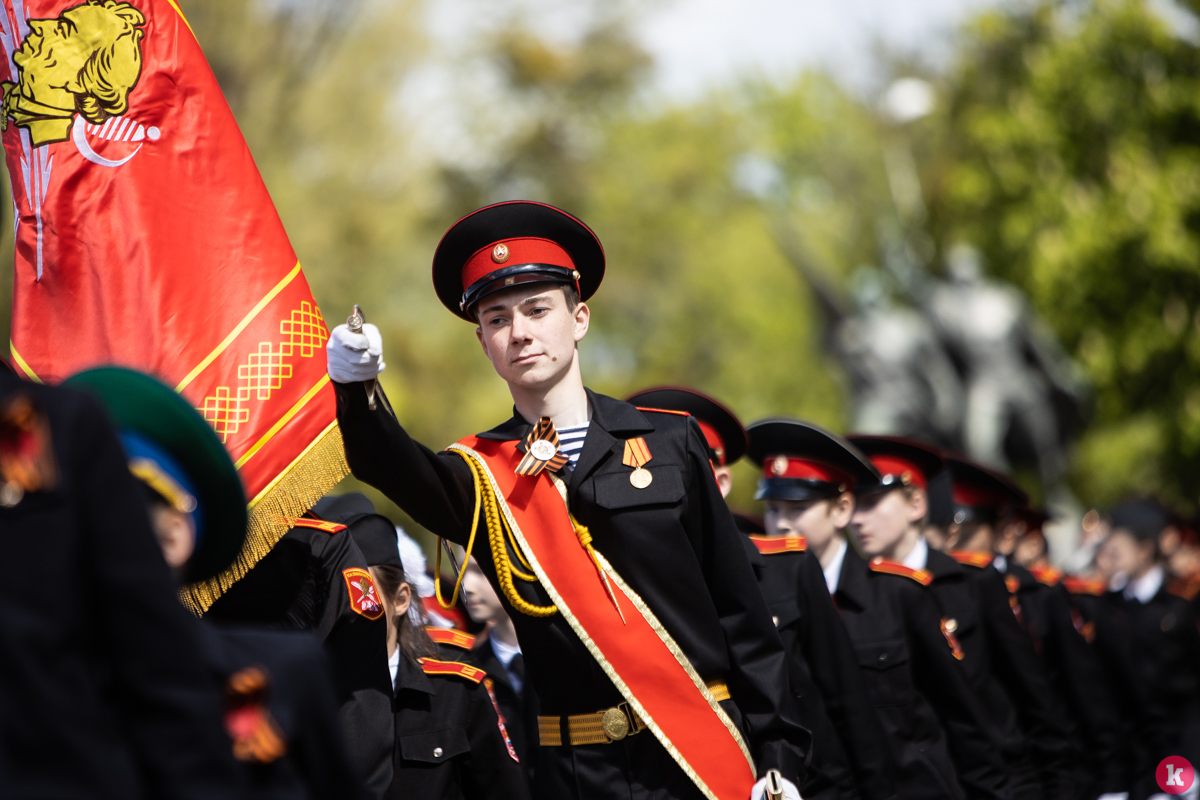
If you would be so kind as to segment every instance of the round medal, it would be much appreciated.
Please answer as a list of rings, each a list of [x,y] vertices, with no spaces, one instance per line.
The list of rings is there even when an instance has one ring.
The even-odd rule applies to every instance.
[[[645,468],[639,467],[630,474],[630,482],[636,489],[643,489],[649,486],[652,482],[653,478],[651,473]]]
[[[539,439],[531,444],[529,448],[530,454],[540,461],[548,461],[555,456],[557,449],[554,444],[549,441],[543,439]]]

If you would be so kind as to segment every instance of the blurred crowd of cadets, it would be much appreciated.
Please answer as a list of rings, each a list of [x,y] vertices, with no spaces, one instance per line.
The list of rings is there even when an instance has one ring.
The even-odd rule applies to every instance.
[[[1087,373],[1095,399],[1087,427],[1072,453],[1071,486],[1083,503],[1103,506],[1130,492],[1151,492],[1189,512],[1200,494],[1200,218],[1200,23],[1198,0],[1173,5],[1132,0],[1007,1],[977,13],[952,35],[952,57],[936,69],[915,56],[863,53],[877,64],[879,91],[848,90],[835,75],[809,70],[784,81],[747,80],[690,101],[663,97],[651,87],[653,62],[636,41],[632,25],[649,4],[581,0],[585,29],[571,40],[540,35],[520,0],[485,5],[503,24],[474,29],[443,102],[457,111],[471,158],[442,158],[415,133],[426,129],[399,88],[434,56],[425,21],[433,0],[182,0],[182,5],[233,108],[331,327],[358,301],[384,334],[389,366],[381,380],[413,435],[434,445],[494,424],[506,398],[459,321],[445,314],[427,287],[431,252],[449,221],[486,202],[517,195],[557,204],[587,219],[607,243],[610,268],[596,321],[582,354],[588,384],[615,397],[654,383],[695,386],[723,398],[745,419],[791,414],[843,431],[849,423],[845,377],[823,346],[814,297],[777,242],[781,216],[834,284],[849,290],[852,275],[865,265],[892,269],[897,251],[913,266],[941,274],[949,248],[966,241],[981,251],[989,273],[1019,286]],[[928,80],[936,99],[929,114],[902,124],[880,109],[883,88],[905,75]],[[898,157],[912,160],[907,195],[888,170]],[[768,186],[755,186],[754,164],[770,164]],[[747,505],[753,480],[742,480],[733,505]],[[11,264],[11,225],[3,224],[2,256]]]

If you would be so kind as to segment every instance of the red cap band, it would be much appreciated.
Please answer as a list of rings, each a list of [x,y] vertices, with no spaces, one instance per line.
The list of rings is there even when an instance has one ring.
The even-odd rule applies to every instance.
[[[768,478],[790,478],[804,480],[820,481],[832,484],[845,485],[847,491],[853,490],[854,482],[852,476],[826,464],[790,456],[776,455],[767,457],[763,463],[763,477]]]
[[[971,484],[953,483],[952,488],[952,497],[954,504],[978,509],[989,508],[998,508],[1008,503],[1008,498],[1002,495]]]
[[[886,478],[890,475],[904,485],[916,485],[923,489],[927,488],[927,479],[920,467],[916,464],[907,460],[891,455],[880,454],[869,456],[872,462],[884,478],[884,483],[889,484]]]
[[[725,466],[725,444],[722,438],[712,426],[697,418],[697,420],[708,445],[712,449],[717,453],[718,457],[719,465]]]
[[[500,240],[483,247],[468,259],[462,270],[462,284],[464,292],[478,280],[495,271],[506,267],[527,264],[545,264],[575,270],[575,265],[566,251],[556,243],[550,240],[530,237]]]

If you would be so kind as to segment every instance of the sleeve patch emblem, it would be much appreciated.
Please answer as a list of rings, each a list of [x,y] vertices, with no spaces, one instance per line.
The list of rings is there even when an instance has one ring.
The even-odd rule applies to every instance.
[[[373,621],[382,618],[384,609],[374,583],[368,571],[360,568],[347,568],[342,572],[348,591],[350,604],[354,612]]]

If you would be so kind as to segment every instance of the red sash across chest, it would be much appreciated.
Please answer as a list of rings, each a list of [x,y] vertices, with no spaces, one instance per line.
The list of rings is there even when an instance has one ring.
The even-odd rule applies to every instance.
[[[597,572],[597,568],[577,538],[564,499],[547,472],[534,477],[515,475],[514,469],[522,457],[514,442],[503,442],[467,437],[452,447],[481,465],[500,502],[501,510],[540,582],[566,620],[635,711],[702,792],[712,800],[745,800],[755,781],[754,765],[740,735],[677,645],[651,611],[600,554],[600,560],[618,596],[625,620],[624,625]]]

